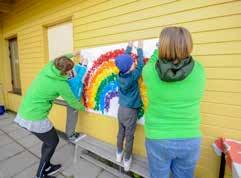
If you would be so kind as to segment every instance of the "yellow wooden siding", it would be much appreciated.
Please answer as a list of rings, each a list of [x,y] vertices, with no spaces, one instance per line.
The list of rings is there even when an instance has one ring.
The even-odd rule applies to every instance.
[[[20,104],[21,100],[22,97],[18,95],[11,93],[7,93],[7,102],[6,107],[11,109],[13,111],[17,112],[18,108]]]
[[[3,54],[2,56],[3,52],[3,40],[2,27],[2,23],[0,18],[0,58],[1,60],[0,61],[3,61]],[[4,83],[3,82],[3,65],[0,65],[0,72],[1,70],[0,75],[0,84]]]
[[[54,123],[54,125],[57,130],[61,130],[61,131],[65,132],[66,122],[67,111],[66,107],[59,105],[54,105],[51,110],[50,115],[49,113],[49,117],[52,123]]]
[[[4,77],[3,72],[4,68],[3,65],[0,65],[0,105],[4,104],[5,102],[4,94],[3,91],[3,85]],[[1,16],[0,19],[0,61],[3,61],[3,54],[2,56],[3,52],[3,42],[2,29]]]
[[[3,28],[3,37],[8,38],[9,36],[17,34],[18,38],[20,62],[21,82],[24,94],[31,81],[46,63],[46,26],[56,24],[67,20],[72,19],[74,30],[74,48],[90,47],[126,41],[130,39],[151,38],[157,38],[161,30],[168,25],[175,25],[187,27],[192,32],[194,43],[194,49],[193,54],[198,61],[202,63],[205,67],[207,78],[206,90],[201,109],[202,121],[201,127],[203,132],[202,152],[196,172],[198,178],[213,178],[217,177],[219,168],[219,159],[214,153],[211,146],[216,137],[222,136],[241,140],[241,33],[241,1],[223,0],[201,1],[203,0],[182,0],[178,1],[174,0],[165,0],[161,1],[151,0],[124,0],[120,1],[110,0],[55,0],[51,1],[45,0],[40,1],[36,0],[19,0],[14,6],[14,8],[9,15],[4,15]],[[117,124],[115,119],[101,116],[90,113],[86,113],[80,112],[77,130],[86,133],[113,144],[116,142]],[[66,109],[61,106],[54,106],[51,112],[50,117],[58,129],[65,131]],[[134,152],[145,156],[143,126],[138,126],[135,135],[135,139]],[[4,67],[5,66],[3,78],[6,90],[10,86],[7,80],[7,55],[0,56],[0,60],[4,57]],[[11,109],[16,110],[18,102],[14,102],[14,95],[8,94],[7,101],[7,106]],[[228,171],[226,177],[230,177],[230,171]],[[5,46],[4,51],[8,50]]]

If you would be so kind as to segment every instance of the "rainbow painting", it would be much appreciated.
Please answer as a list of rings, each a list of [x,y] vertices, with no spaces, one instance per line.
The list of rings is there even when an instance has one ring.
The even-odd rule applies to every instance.
[[[121,50],[117,50],[108,52],[102,55],[96,60],[94,62],[92,66],[88,71],[84,81],[84,105],[85,105],[87,109],[91,109],[95,111],[99,111],[103,114],[108,112],[110,108],[110,102],[112,98],[117,97],[118,97],[118,89],[117,80],[118,70],[115,65],[114,61],[115,57],[121,54],[123,54],[124,50],[122,48]]]
[[[91,63],[88,70],[84,80],[83,102],[88,111],[111,116],[117,117],[117,113],[119,105],[118,104],[118,88],[117,77],[119,72],[117,67],[115,65],[115,58],[119,55],[123,54],[125,52],[126,44],[119,45],[95,48],[96,49],[91,49],[80,51],[84,54],[84,56],[88,58]],[[143,103],[143,108],[140,110],[143,112],[142,115],[144,114],[144,109],[147,105],[146,92],[143,80],[140,77],[139,81],[139,85]],[[131,53],[132,57],[135,63],[137,62],[137,54],[134,52]],[[149,59],[145,56],[145,62]]]

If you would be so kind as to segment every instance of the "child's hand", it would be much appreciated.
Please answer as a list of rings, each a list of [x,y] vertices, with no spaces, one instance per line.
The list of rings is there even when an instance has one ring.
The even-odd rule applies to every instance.
[[[84,65],[88,65],[88,59],[86,57],[82,57],[83,61],[82,59],[82,64]]]
[[[137,47],[142,49],[143,47],[143,40],[138,40],[138,44]]]
[[[81,52],[82,51],[79,51],[79,55],[80,59],[79,63],[83,64],[84,58]]]
[[[80,57],[80,51],[74,51],[73,56],[76,57]]]
[[[133,41],[129,41],[128,44],[129,47],[133,47]]]

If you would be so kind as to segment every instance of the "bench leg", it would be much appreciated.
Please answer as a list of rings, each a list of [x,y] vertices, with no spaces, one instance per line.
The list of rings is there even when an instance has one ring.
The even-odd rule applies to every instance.
[[[79,156],[80,158],[80,153],[79,155],[80,151],[82,151],[82,148],[78,148],[81,146],[78,146],[77,142],[75,145],[74,159],[74,163],[76,163],[78,159]],[[79,141],[86,137],[88,135],[84,134],[80,136],[78,141]]]
[[[219,174],[219,178],[224,178],[225,172],[225,168],[226,164],[225,155],[226,154],[222,153],[221,158],[220,169]]]
[[[122,167],[121,166],[117,166],[119,167],[119,172],[122,172]]]
[[[79,146],[76,145],[75,147],[74,158],[74,162],[75,164],[78,160],[78,156],[80,156],[79,151]]]

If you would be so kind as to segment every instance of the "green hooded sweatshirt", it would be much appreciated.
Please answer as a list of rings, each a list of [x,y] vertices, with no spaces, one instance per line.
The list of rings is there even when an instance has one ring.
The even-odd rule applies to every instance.
[[[46,119],[52,107],[53,103],[56,98],[60,96],[64,98],[64,99],[69,105],[77,110],[84,110],[84,106],[76,99],[69,86],[67,82],[67,76],[61,75],[59,70],[55,67],[52,61],[47,64],[32,82],[29,88],[26,93],[26,94],[21,103],[18,113],[23,119],[35,121],[40,120]],[[71,57],[70,55],[66,55],[67,57]]]
[[[148,103],[147,109],[145,112],[145,125],[144,125],[146,137],[150,139],[182,139],[199,137],[201,136],[200,125],[200,103],[204,92],[205,82],[205,78],[204,69],[202,65],[196,61],[194,61],[194,65],[191,72],[184,78],[178,81],[167,82],[160,79],[156,66],[158,59],[158,49],[154,53],[143,69],[143,76],[144,82],[146,86]]]

